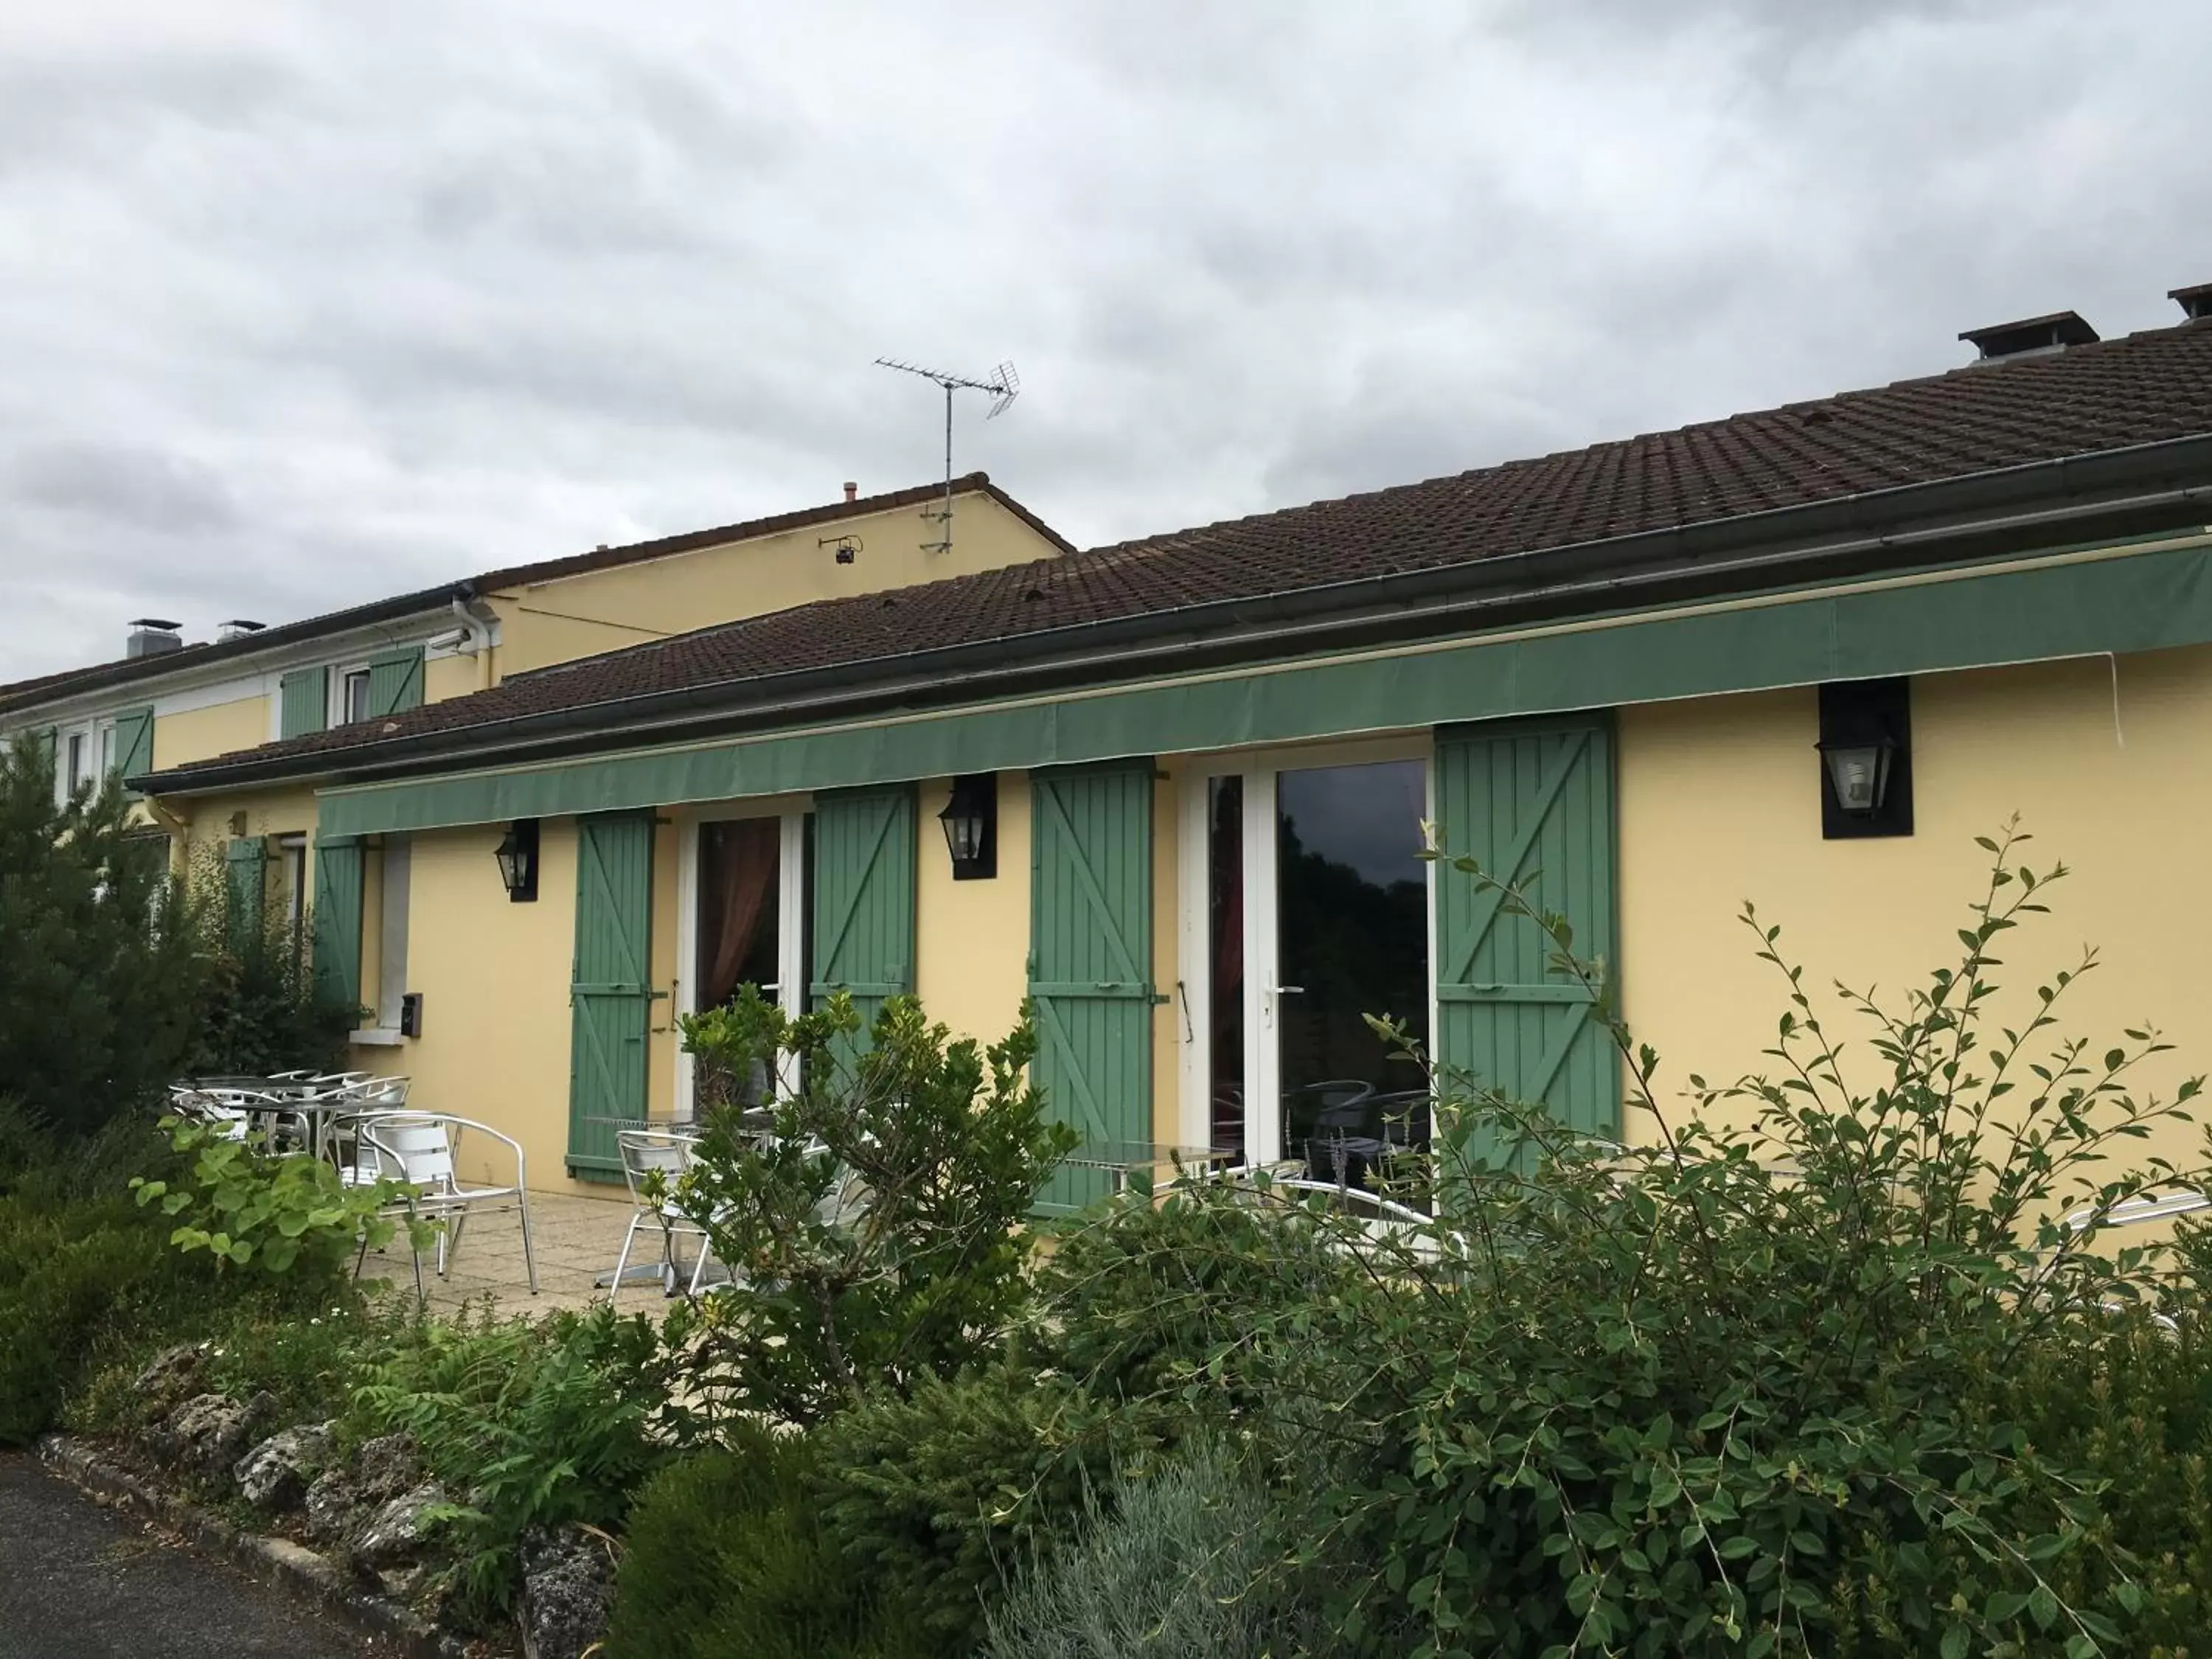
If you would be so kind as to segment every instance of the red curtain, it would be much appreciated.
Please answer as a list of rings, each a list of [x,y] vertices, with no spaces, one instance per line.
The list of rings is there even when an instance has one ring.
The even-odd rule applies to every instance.
[[[778,885],[781,823],[776,818],[752,818],[702,825],[700,854],[700,928],[698,1008],[719,1006],[732,995],[761,938],[764,919],[773,916]],[[771,962],[763,974],[761,963],[753,963],[755,978],[773,979],[775,969]]]

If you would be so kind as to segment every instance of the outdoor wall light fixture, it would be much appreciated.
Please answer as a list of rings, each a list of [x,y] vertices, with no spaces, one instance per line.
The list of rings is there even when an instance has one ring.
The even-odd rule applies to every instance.
[[[996,774],[963,775],[954,780],[947,805],[938,816],[946,837],[954,880],[987,879],[996,877]]]
[[[1824,684],[1819,688],[1820,751],[1821,768],[1823,836],[1827,839],[1907,836],[1912,833],[1909,679],[1899,678]]]
[[[539,824],[537,819],[522,819],[511,823],[495,853],[501,878],[512,902],[533,902],[538,896]]]

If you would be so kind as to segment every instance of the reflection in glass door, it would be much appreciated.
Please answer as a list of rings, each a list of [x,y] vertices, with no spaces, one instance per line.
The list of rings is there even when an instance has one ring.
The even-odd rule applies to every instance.
[[[1282,1140],[1279,1156],[1304,1159],[1319,1179],[1358,1176],[1394,1145],[1426,1138],[1425,1088],[1419,1066],[1396,1054],[1367,1023],[1367,1015],[1387,1016],[1425,1044],[1429,1024],[1428,867],[1419,856],[1425,805],[1425,766],[1411,760],[1279,772],[1275,777],[1276,1001],[1277,1091]]]
[[[744,985],[751,985],[793,1016],[805,1011],[811,959],[811,813],[702,820],[686,838],[682,885],[689,897],[678,925],[687,958],[678,970],[677,1011],[690,1012],[722,1006]],[[747,1079],[721,1075],[689,1054],[679,1054],[678,1115],[715,1103],[757,1104],[768,1097],[772,1084],[766,1066],[757,1062]],[[786,1055],[777,1081],[786,1090],[796,1085]]]
[[[1279,771],[1261,768],[1206,777],[1203,794],[1185,798],[1183,971],[1191,1056],[1184,1073],[1186,1136],[1252,1163],[1297,1158],[1323,1178],[1360,1178],[1396,1146],[1426,1142],[1427,1093],[1419,1066],[1395,1056],[1365,1022],[1370,1013],[1395,1019],[1417,1041],[1428,1041],[1431,990],[1428,866],[1419,857],[1427,792],[1426,762],[1406,759]]]

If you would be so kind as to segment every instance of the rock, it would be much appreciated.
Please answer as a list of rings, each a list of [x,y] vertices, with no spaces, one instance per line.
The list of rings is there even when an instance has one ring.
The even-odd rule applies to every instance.
[[[158,1352],[133,1381],[133,1390],[145,1401],[149,1417],[163,1414],[195,1392],[204,1362],[204,1350],[197,1345],[185,1344],[172,1346]]]
[[[311,1483],[332,1458],[331,1424],[295,1426],[277,1432],[248,1451],[235,1465],[233,1473],[246,1501],[268,1510],[287,1510],[300,1504]]]
[[[420,1467],[414,1443],[405,1434],[391,1434],[364,1442],[356,1452],[351,1472],[352,1481],[364,1502],[386,1503],[408,1492],[419,1480]]]
[[[525,1654],[528,1659],[578,1659],[605,1638],[612,1585],[611,1553],[602,1540],[574,1527],[552,1530],[534,1530],[521,1540],[519,1553],[522,1580],[520,1611]]]
[[[148,1436],[149,1447],[165,1462],[217,1478],[231,1470],[254,1439],[257,1427],[274,1405],[273,1398],[264,1393],[244,1404],[222,1394],[196,1395],[174,1408]]]
[[[379,1571],[411,1562],[422,1553],[428,1541],[429,1510],[451,1501],[444,1489],[434,1481],[426,1482],[382,1504],[353,1542],[352,1555],[360,1566]]]
[[[337,1543],[348,1534],[362,1504],[362,1495],[346,1470],[330,1468],[319,1475],[306,1490],[304,1499],[305,1521],[309,1535],[320,1542]]]

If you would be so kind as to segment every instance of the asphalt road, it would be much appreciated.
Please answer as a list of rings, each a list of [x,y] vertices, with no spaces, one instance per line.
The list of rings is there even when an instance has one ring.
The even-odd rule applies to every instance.
[[[283,1594],[145,1528],[137,1520],[105,1509],[25,1455],[0,1455],[0,1659],[365,1659],[377,1650]]]

